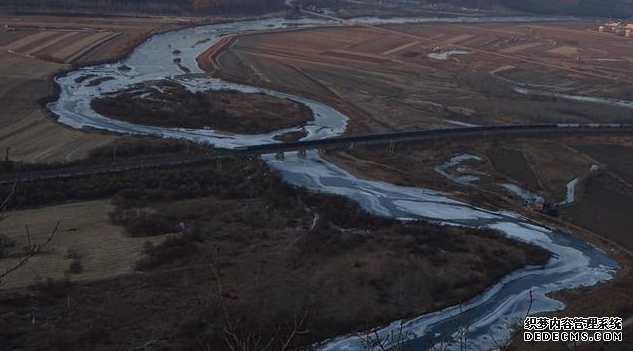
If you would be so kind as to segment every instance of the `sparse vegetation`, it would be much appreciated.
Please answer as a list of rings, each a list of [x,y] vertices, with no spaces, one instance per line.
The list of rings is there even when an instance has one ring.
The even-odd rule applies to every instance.
[[[96,112],[108,117],[138,124],[168,127],[195,128],[208,128],[229,132],[251,134],[268,132],[284,128],[303,125],[312,118],[312,111],[307,107],[296,102],[263,94],[249,94],[231,90],[199,92],[192,93],[180,85],[163,83],[163,88],[167,91],[159,91],[151,88],[146,91],[139,91],[137,87],[115,95],[94,99],[91,104]],[[144,92],[150,93],[145,98],[138,97]]]
[[[83,271],[83,267],[81,263],[81,260],[77,258],[73,259],[72,260],[68,269],[68,273],[74,274],[78,274],[82,272]]]
[[[8,206],[34,207],[92,199],[111,199],[115,207],[108,220],[125,228],[131,242],[146,243],[135,274],[83,285],[71,285],[68,280],[41,279],[28,294],[1,294],[0,304],[0,344],[10,349],[39,350],[139,349],[172,350],[223,350],[242,351],[263,350],[260,340],[275,340],[286,322],[292,337],[281,349],[293,349],[351,331],[358,331],[465,301],[508,273],[529,264],[545,264],[551,254],[539,248],[510,240],[493,231],[443,226],[421,222],[401,222],[368,214],[356,204],[341,197],[318,194],[288,186],[259,161],[236,159],[222,162],[222,167],[206,164],[19,184]],[[372,41],[359,36],[359,49],[329,33],[327,42],[345,42],[346,50],[359,50],[358,55],[339,56],[321,72],[305,63],[297,70],[289,53],[268,49],[281,57],[257,61],[257,50],[249,51],[250,57],[225,55],[224,59],[246,67],[239,73],[249,76],[249,67],[258,67],[257,79],[267,79],[267,64],[277,68],[267,84],[306,82],[303,93],[349,98],[351,131],[437,126],[449,119],[499,122],[607,122],[628,121],[629,110],[543,98],[527,98],[510,92],[510,86],[487,74],[465,74],[474,62],[465,57],[466,64],[415,62],[425,58],[423,51],[384,54],[397,46],[390,40],[374,53],[395,58],[387,65],[368,64]],[[504,147],[497,137],[488,153],[474,140],[474,147],[485,160],[472,166],[485,179],[478,189],[452,188],[425,172],[436,161],[461,150],[462,144],[448,140],[418,149],[407,147],[407,155],[379,145],[350,150],[347,162],[358,162],[360,171],[400,184],[423,185],[467,198],[471,204],[492,208],[523,208],[523,202],[510,199],[493,184],[508,180],[545,192],[560,188],[561,179],[575,172],[562,165],[549,173],[543,156],[538,164],[517,149]],[[135,123],[255,133],[305,123],[305,109],[292,103],[278,104],[261,95],[249,95],[250,102],[239,92],[191,93],[169,84],[166,92],[148,89],[144,99],[131,90],[93,102],[104,113]],[[157,155],[209,152],[185,142],[150,139],[125,140],[91,151],[89,159],[74,163],[79,166]],[[625,179],[614,189],[615,180],[602,174],[589,180],[583,194],[599,205],[605,193],[604,209],[616,201],[610,221],[620,224],[630,201]],[[69,279],[91,275],[83,270],[84,256],[76,249],[58,252]],[[199,13],[244,6],[243,2],[195,1],[189,4]],[[127,1],[119,1],[112,8],[140,10],[163,4],[165,12],[186,10],[170,7],[165,0],[138,0],[132,9]],[[600,223],[603,217],[592,205],[562,210],[563,216],[574,215]],[[7,159],[0,167],[2,173],[58,166],[26,164]],[[67,12],[93,8],[81,0],[65,0],[46,8],[68,4]],[[455,1],[453,6],[492,7],[497,1]],[[16,244],[0,235],[0,258]],[[398,61],[411,59],[420,72],[408,72]],[[341,59],[357,61],[351,67],[354,77],[345,74]],[[148,36],[149,31],[127,42],[125,52]],[[498,67],[487,67],[482,54],[474,59],[484,73]],[[95,86],[108,79],[87,76],[78,78]],[[570,163],[577,160],[547,149],[547,154]],[[633,310],[625,303],[608,311],[626,314]],[[630,282],[618,290],[624,300],[630,291]],[[396,66],[406,78],[401,80],[389,70]],[[566,45],[581,46],[584,41],[560,40]],[[278,138],[285,140],[302,136],[299,131]],[[85,260],[86,270],[92,270],[96,259]],[[525,29],[503,24],[508,33]],[[476,44],[481,47],[498,45],[500,40]],[[14,190],[0,186],[0,197]],[[260,1],[262,8],[281,1]],[[497,37],[505,31],[490,25]],[[361,100],[352,100],[362,85]],[[364,113],[387,116],[383,119],[368,117]],[[372,157],[362,161],[363,152],[371,152]],[[434,153],[426,159],[416,152]],[[251,1],[249,11],[260,11]],[[450,33],[437,36],[450,41]],[[358,27],[350,30],[381,31]],[[422,50],[418,42],[409,49]],[[287,109],[292,118],[279,114]],[[604,224],[595,230],[611,230]],[[441,78],[432,80],[431,70]],[[457,101],[467,107],[451,106]],[[465,94],[455,99],[454,91]],[[337,108],[349,103],[337,101]]]
[[[550,255],[545,251],[507,239],[493,232],[439,226],[420,222],[404,223],[364,213],[355,203],[336,196],[312,193],[289,186],[258,162],[234,160],[223,164],[222,171],[206,166],[118,175],[112,174],[100,179],[89,177],[74,180],[78,187],[87,189],[93,184],[120,184],[111,188],[109,195],[93,192],[88,196],[113,196],[117,207],[111,218],[126,227],[131,236],[171,232],[163,243],[145,245],[145,252],[137,267],[143,274],[77,287],[37,288],[43,295],[24,302],[25,310],[34,303],[42,303],[40,313],[55,314],[68,309],[68,295],[71,302],[70,313],[53,323],[57,335],[73,335],[64,346],[67,351],[110,342],[125,348],[142,341],[134,337],[117,340],[90,338],[74,331],[85,325],[99,307],[98,301],[107,296],[113,309],[105,314],[98,325],[105,335],[113,335],[116,328],[137,328],[144,339],[168,335],[170,340],[163,345],[178,348],[223,344],[219,327],[224,323],[218,298],[210,294],[216,281],[210,277],[209,259],[218,249],[221,253],[220,265],[224,292],[229,298],[231,315],[239,320],[239,330],[247,330],[266,340],[276,334],[276,327],[308,311],[304,329],[311,331],[293,342],[293,348],[353,330],[361,330],[399,318],[437,309],[463,300],[481,291],[501,276],[526,264],[542,264]],[[46,198],[53,202],[73,200],[81,192],[63,191],[69,183],[53,181],[29,184],[29,195],[23,195],[22,202],[34,204]],[[0,338],[14,332],[22,336],[5,341],[16,347],[45,347],[55,342],[52,333],[31,339],[20,323],[14,323],[12,329],[2,331]],[[169,230],[157,230],[153,222],[159,218],[167,220]],[[0,311],[15,304],[9,300],[0,301]],[[190,316],[167,321],[159,315]],[[151,326],[137,323],[138,318],[156,321]],[[81,256],[71,250],[66,255],[77,262]],[[439,278],[434,273],[438,269],[447,273]],[[79,266],[68,271],[80,272]],[[173,304],[175,297],[183,303]]]

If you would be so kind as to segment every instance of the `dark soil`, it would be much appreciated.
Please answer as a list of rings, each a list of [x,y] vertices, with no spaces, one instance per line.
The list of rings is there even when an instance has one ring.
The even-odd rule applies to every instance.
[[[540,189],[538,181],[534,173],[530,167],[522,152],[517,150],[505,148],[490,148],[487,153],[488,158],[492,161],[492,165],[496,172],[515,180],[529,190],[537,193]]]
[[[633,147],[620,145],[606,144],[601,145],[573,145],[573,148],[590,156],[601,163],[606,164],[610,170],[618,174],[623,179],[633,185]]]
[[[565,207],[561,207],[559,211],[564,218],[599,235],[612,240],[633,251],[633,236],[631,236],[631,228],[633,228],[633,191],[624,187],[611,175],[604,173],[588,179],[581,194],[581,201]]]

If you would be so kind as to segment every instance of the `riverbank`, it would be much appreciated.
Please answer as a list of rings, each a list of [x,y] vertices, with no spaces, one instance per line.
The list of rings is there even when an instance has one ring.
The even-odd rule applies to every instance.
[[[327,158],[356,173],[397,184],[426,187],[443,191],[455,198],[487,208],[506,208],[529,216],[536,215],[585,228],[632,251],[633,244],[628,234],[629,218],[627,210],[633,203],[633,171],[628,163],[622,162],[632,150],[633,139],[626,135],[599,134],[590,136],[565,133],[558,135],[544,135],[531,137],[511,136],[489,136],[485,138],[471,138],[463,140],[409,141],[395,143],[392,150],[387,144],[359,145],[351,150],[331,150],[326,153]],[[461,184],[436,172],[434,168],[464,154],[473,154],[478,160],[454,165],[449,171],[459,176],[469,177],[471,183]],[[588,173],[592,176],[575,186],[575,202],[566,203],[569,182],[582,177],[592,168],[601,170]],[[508,190],[506,184],[510,184],[542,198],[544,202],[530,201]]]
[[[508,239],[492,231],[440,226],[421,222],[404,223],[367,214],[351,202],[340,197],[315,194],[286,185],[259,162],[224,161],[221,170],[214,166],[187,167],[169,170],[139,171],[64,181],[35,182],[28,185],[29,192],[16,191],[23,206],[75,202],[78,206],[90,199],[114,196],[115,209],[110,216],[112,223],[136,238],[146,236],[156,244],[146,247],[136,273],[111,280],[68,285],[62,280],[35,285],[27,295],[4,294],[0,302],[0,316],[11,310],[12,321],[0,334],[4,345],[29,349],[39,346],[51,349],[79,350],[103,345],[130,348],[155,340],[174,348],[197,344],[192,339],[221,346],[223,320],[218,299],[209,265],[216,249],[220,252],[222,286],[227,295],[232,317],[243,321],[240,326],[269,337],[296,316],[308,311],[307,328],[312,331],[296,342],[304,345],[354,331],[362,332],[374,326],[436,310],[468,300],[505,275],[527,265],[542,265],[549,259],[549,252]],[[85,268],[82,272],[68,274],[71,282],[93,274],[90,253],[81,250],[77,254]],[[26,318],[33,304],[39,305],[38,317],[43,321],[53,318],[55,322],[27,327],[14,321]],[[69,250],[53,242],[46,260],[72,261],[61,256]],[[115,336],[119,328],[138,331],[121,338]],[[61,231],[59,240],[75,232]],[[110,252],[109,246],[102,246],[99,252]],[[94,184],[111,184],[97,190]],[[38,216],[40,209],[34,209],[31,216]],[[67,341],[56,345],[62,335]],[[71,310],[67,306],[67,295],[71,300]],[[142,320],[153,320],[150,326]]]
[[[560,317],[595,316],[617,316],[626,319],[633,315],[633,306],[627,298],[633,285],[631,243],[629,234],[628,213],[633,200],[630,194],[631,171],[628,164],[621,162],[622,156],[631,150],[632,138],[624,136],[606,136],[581,137],[571,134],[561,138],[543,136],[530,139],[490,137],[486,140],[455,141],[448,144],[444,142],[404,142],[395,144],[391,152],[387,145],[359,146],[352,150],[328,153],[328,158],[358,174],[399,184],[420,187],[430,187],[447,192],[451,197],[490,208],[505,208],[552,228],[558,228],[598,247],[616,260],[621,269],[615,274],[613,279],[596,286],[560,291],[548,295],[565,303],[565,309],[559,312],[550,312],[543,315]],[[525,203],[523,199],[504,190],[500,185],[509,181],[553,199],[564,198],[566,182],[584,174],[592,163],[603,165],[602,173],[589,179],[587,184],[577,187],[578,196],[575,203],[558,207],[557,215],[545,214],[541,209]],[[458,169],[473,178],[473,185],[464,185],[434,173],[433,165],[443,163],[452,156],[467,153],[478,155],[479,161],[461,163]],[[623,343],[582,344],[579,350],[626,350],[630,345],[631,328],[625,328]],[[541,343],[524,343],[519,331],[509,350],[532,350],[541,347]],[[551,343],[552,350],[567,350],[569,345],[562,343]],[[550,158],[539,158],[540,153],[546,153]],[[561,167],[561,159],[566,161]]]
[[[0,24],[7,27],[0,34],[0,40],[2,44],[0,78],[2,82],[0,105],[0,149],[9,151],[8,156],[10,160],[40,163],[66,162],[85,158],[91,150],[115,141],[118,136],[92,131],[78,131],[55,122],[45,104],[58,98],[59,91],[54,77],[86,65],[113,61],[124,58],[149,37],[154,34],[185,27],[194,24],[176,19],[155,18],[135,19],[116,17],[68,17],[47,15],[43,16],[14,16],[0,19]]]
[[[468,310],[476,331],[468,338],[477,346],[484,348],[491,347],[489,333],[500,341],[507,337],[507,323],[521,317],[525,311],[528,293],[539,298],[535,308],[542,312],[563,308],[560,302],[544,298],[544,294],[566,287],[594,284],[610,279],[617,266],[605,253],[570,235],[543,227],[514,214],[504,211],[489,211],[450,199],[443,194],[430,190],[399,186],[390,183],[374,182],[359,178],[322,159],[314,151],[303,155],[290,154],[283,160],[265,155],[264,160],[289,183],[315,191],[341,195],[357,202],[362,209],[376,215],[413,221],[424,220],[464,227],[485,228],[502,232],[510,238],[535,244],[556,254],[544,267],[528,267],[506,276],[482,294],[466,302],[463,307]],[[92,114],[88,104],[90,98],[101,94],[85,85],[76,90],[78,72],[75,76],[60,77],[64,90],[59,102],[49,105],[60,114],[60,122],[76,126],[92,126],[109,130],[187,139],[202,142],[220,143],[224,147],[242,146],[260,142],[260,135],[239,135],[227,141],[227,136],[213,131],[189,131],[142,127],[101,118]],[[139,81],[161,74],[169,76],[194,62],[193,58],[203,52],[193,46],[205,37],[197,31],[184,30],[176,34],[160,36],[142,46],[125,63],[139,72],[135,77]],[[462,310],[459,304],[433,314],[422,315],[406,321],[406,332],[416,334],[418,343],[425,344],[436,341],[440,336],[455,333],[457,310]],[[306,100],[299,97],[268,91],[271,95],[282,96],[304,103],[312,108],[319,125],[310,130],[307,138],[319,138],[341,134],[345,129],[347,117],[329,106]],[[261,29],[284,25],[274,21],[262,21],[255,23],[220,26],[214,28],[219,35],[242,29]],[[196,89],[237,86],[211,79],[197,78],[178,82]],[[331,349],[363,347],[355,336],[344,336],[329,342],[325,347]],[[170,54],[175,49],[187,51],[185,63],[173,65]],[[121,73],[120,81],[114,80],[105,83],[110,91],[116,91],[116,84],[129,85],[130,79]],[[118,75],[113,67],[98,67],[101,75]],[[153,66],[146,66],[147,53],[157,60]],[[239,90],[258,91],[255,87],[240,86]],[[368,61],[368,54],[357,54],[360,61]],[[175,48],[167,46],[177,41],[181,47]],[[389,331],[389,327],[378,332],[383,335]],[[162,197],[162,192],[156,192],[151,195]]]

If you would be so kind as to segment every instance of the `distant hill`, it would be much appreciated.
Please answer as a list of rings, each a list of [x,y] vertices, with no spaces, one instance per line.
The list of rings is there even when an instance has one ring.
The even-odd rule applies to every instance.
[[[620,18],[633,16],[633,0],[426,0],[427,3],[446,3],[456,6],[460,6],[472,8],[488,8],[501,5],[513,9],[532,13],[558,15],[579,15],[586,16],[615,17]]]
[[[633,0],[498,0],[504,5],[511,8],[528,12],[544,14],[555,14],[578,15],[591,16],[612,17],[616,17],[620,18],[633,16]]]
[[[0,12],[47,12],[70,13],[102,13],[157,14],[255,14],[280,10],[285,6],[283,0],[0,0]]]
[[[47,12],[82,13],[86,12],[109,13],[159,14],[253,14],[280,10],[284,8],[284,0],[0,0],[0,12]],[[488,8],[499,6],[531,13],[557,15],[574,15],[608,17],[620,18],[633,17],[633,0],[417,0],[423,3],[444,3],[459,7],[482,8]],[[341,0],[314,0],[310,2],[327,7],[337,3]]]

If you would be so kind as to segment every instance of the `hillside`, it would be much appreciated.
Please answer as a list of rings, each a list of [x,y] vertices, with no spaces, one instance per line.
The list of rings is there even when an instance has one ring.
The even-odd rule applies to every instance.
[[[254,14],[275,11],[283,8],[283,0],[0,0],[0,9],[15,13],[26,12],[49,12],[72,13],[118,13],[141,14]]]
[[[591,16],[614,17],[629,17],[633,15],[633,1],[629,0],[428,0],[429,3],[444,3],[459,7],[476,8],[485,9],[501,5],[513,9],[532,13],[558,15],[576,15]]]
[[[595,16],[616,17],[620,18],[625,17],[629,17],[633,15],[633,1],[627,0],[499,0],[506,6],[515,9],[529,12],[545,14],[563,14],[572,15]]]

